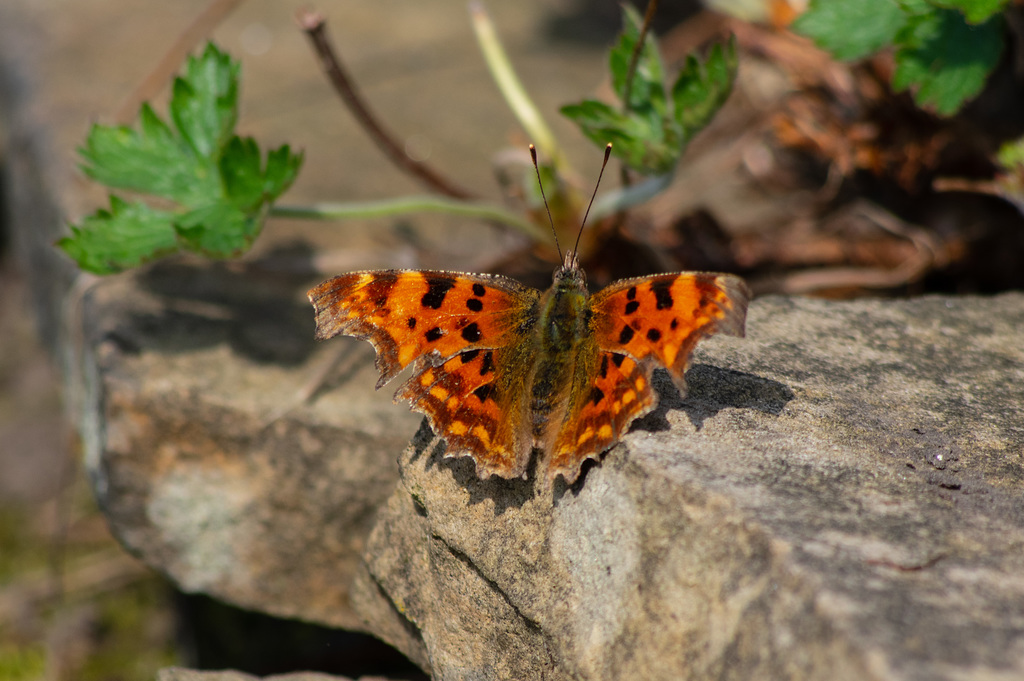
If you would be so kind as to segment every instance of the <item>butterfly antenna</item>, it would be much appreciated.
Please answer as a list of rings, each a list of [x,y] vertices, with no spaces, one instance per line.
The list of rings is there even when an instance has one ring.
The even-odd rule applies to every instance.
[[[559,254],[559,261],[562,261],[563,258],[558,239],[557,232],[555,229],[549,206],[543,187],[540,174],[536,150],[534,145],[530,143],[529,147],[531,156],[537,177],[538,181],[538,185],[540,189],[549,220],[550,225],[554,236],[555,244]]]
[[[610,157],[612,149],[612,143],[608,143],[605,149],[604,157],[600,172],[594,190],[583,219],[580,226],[576,241],[573,248],[573,252],[576,253],[578,248],[579,242],[590,210],[592,206],[605,169]]]

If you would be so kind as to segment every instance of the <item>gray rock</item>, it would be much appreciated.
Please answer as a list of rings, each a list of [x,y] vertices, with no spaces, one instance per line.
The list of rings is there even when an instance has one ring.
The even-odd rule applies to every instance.
[[[703,345],[689,374],[690,396],[681,402],[664,379],[662,406],[570,488],[525,481],[476,480],[469,460],[443,458],[444,445],[424,428],[401,458],[402,481],[369,538],[365,568],[352,597],[377,632],[442,679],[765,678],[814,679],[1024,678],[1024,346],[1024,295],[991,298],[941,298],[843,303],[781,298],[760,299],[751,305],[747,340],[716,338]]]
[[[398,476],[392,453],[400,451],[415,428],[415,416],[392,405],[389,393],[340,389],[351,381],[373,386],[372,350],[356,344],[317,348],[301,285],[290,291],[237,268],[191,268],[180,264],[155,267],[140,276],[106,280],[86,295],[81,305],[91,333],[83,361],[84,451],[96,496],[119,540],[146,563],[169,575],[184,591],[206,593],[244,607],[344,628],[360,628],[361,618],[348,607],[348,585],[360,559],[376,510],[392,491]],[[323,394],[307,406],[295,398],[317,361],[338,350],[343,354]],[[192,296],[193,291],[218,291],[216,298]]]

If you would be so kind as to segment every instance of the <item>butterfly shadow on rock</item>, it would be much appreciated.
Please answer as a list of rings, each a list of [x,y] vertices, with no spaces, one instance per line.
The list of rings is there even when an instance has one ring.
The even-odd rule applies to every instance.
[[[424,466],[428,471],[435,468],[446,469],[450,471],[456,483],[469,493],[471,505],[490,499],[495,504],[495,515],[501,515],[510,508],[520,508],[529,500],[535,496],[535,485],[537,478],[538,458],[536,450],[531,457],[525,477],[507,479],[497,476],[492,476],[482,479],[477,475],[475,463],[471,456],[446,457],[447,445],[444,439],[435,435],[428,422],[425,418],[412,441],[413,453],[405,465],[411,465],[422,457],[426,457]]]
[[[699,431],[704,421],[726,408],[754,410],[777,416],[794,396],[792,391],[782,383],[751,374],[699,363],[687,371],[688,397],[682,398],[666,372],[658,369],[654,374],[653,385],[659,396],[658,405],[654,411],[635,421],[630,430],[665,431],[671,427],[667,419],[668,410],[683,410]],[[525,478],[507,479],[495,476],[480,480],[472,457],[446,457],[446,444],[443,438],[436,437],[425,419],[413,440],[414,452],[408,464],[426,455],[425,466],[428,470],[437,467],[449,470],[458,484],[469,492],[471,505],[489,499],[494,502],[496,516],[511,508],[519,508],[541,491],[538,483],[539,453],[534,451]],[[599,467],[611,450],[597,458],[584,461],[578,478],[570,486],[559,476],[552,486],[554,504],[567,492],[576,496],[581,492],[592,469]]]
[[[634,422],[630,430],[663,431],[671,428],[666,416],[669,410],[680,410],[685,412],[697,430],[701,429],[705,420],[714,416],[720,411],[726,408],[758,411],[777,416],[794,395],[788,387],[780,382],[747,373],[704,364],[694,364],[686,374],[688,394],[684,399],[663,369],[654,372],[653,385],[659,396],[658,404],[655,410]]]

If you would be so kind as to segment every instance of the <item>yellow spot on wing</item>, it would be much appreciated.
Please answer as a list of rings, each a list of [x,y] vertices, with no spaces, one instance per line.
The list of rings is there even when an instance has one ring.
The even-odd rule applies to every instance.
[[[622,396],[621,402],[623,405],[627,405],[632,402],[636,399],[636,392],[632,390],[627,390],[629,391],[624,392]]]
[[[490,446],[490,436],[486,428],[482,425],[478,425],[472,429],[472,434],[478,438],[485,448]]]
[[[429,369],[420,375],[420,381],[421,385],[426,386],[432,385],[434,383],[435,379],[434,373],[432,369]]]
[[[594,431],[592,427],[588,427],[578,438],[577,443],[578,445],[582,445],[587,441],[593,438],[594,434]]]
[[[612,427],[608,424],[603,424],[598,431],[598,435],[601,439],[605,440],[609,439],[612,435]]]
[[[450,393],[441,386],[434,386],[430,391],[430,395],[443,402],[449,397]]]
[[[670,367],[673,366],[678,352],[678,348],[670,344],[664,345],[664,356],[665,364]],[[642,388],[642,387],[638,381],[638,386]]]
[[[460,436],[466,433],[468,428],[464,422],[458,421],[453,421],[450,425],[448,429],[453,435]]]

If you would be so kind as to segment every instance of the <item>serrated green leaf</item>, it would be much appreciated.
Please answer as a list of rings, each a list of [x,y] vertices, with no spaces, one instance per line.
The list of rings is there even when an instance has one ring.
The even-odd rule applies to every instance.
[[[83,171],[92,178],[110,187],[147,193],[183,202],[187,202],[209,196],[210,192],[197,185],[196,176],[197,161],[180,139],[176,139],[168,127],[147,104],[140,109],[140,123],[138,131],[124,126],[113,127],[94,125],[79,152],[85,162],[82,167]]]
[[[602,146],[609,142],[613,144],[612,154],[626,162],[630,167],[646,174],[659,174],[667,172],[674,167],[680,152],[679,139],[672,136],[672,131],[652,128],[650,120],[642,117],[624,114],[605,103],[594,100],[586,100],[579,104],[565,106],[560,109],[561,113],[578,124],[584,134],[596,144]]]
[[[71,227],[72,235],[59,240],[56,245],[75,261],[84,270],[98,274],[110,274],[134,267],[161,256],[178,251],[177,235],[171,225],[171,214],[152,208],[141,202],[128,203],[115,196],[110,196],[110,211],[101,209],[84,219],[80,225]]]
[[[279,148],[269,151],[264,175],[265,183],[264,191],[269,200],[273,200],[282,194],[294,183],[304,159],[304,154],[300,153],[296,154],[292,153],[289,145],[283,145]]]
[[[672,98],[676,121],[681,131],[682,141],[687,141],[697,132],[707,125],[724,103],[732,90],[738,64],[735,37],[727,43],[714,45],[703,64],[695,55],[688,55],[686,63],[672,89]]]
[[[642,115],[650,111],[659,119],[668,116],[664,78],[664,70],[656,43],[652,35],[648,33],[643,43],[630,87],[628,109]],[[623,29],[618,42],[609,53],[609,65],[613,88],[620,100],[625,103],[627,96],[626,89],[629,67],[639,40],[643,21],[638,12],[630,5],[623,4]]]
[[[190,57],[187,62],[185,76],[175,78],[170,106],[171,116],[181,134],[199,157],[214,157],[232,135],[237,118],[237,107],[239,64],[209,43],[200,58]]]
[[[898,33],[907,22],[906,13],[897,0],[811,0],[807,10],[792,23],[793,30],[812,39],[816,44],[842,60],[854,60],[875,52],[892,43]]]
[[[302,154],[292,154],[287,144],[268,153],[265,169],[261,169],[260,149],[252,138],[240,138],[236,136],[229,143],[222,154],[220,162],[220,170],[226,195],[233,204],[246,211],[251,212],[258,209],[263,202],[272,202],[291,185],[295,178],[302,161]]]
[[[93,178],[109,186],[134,190],[172,201],[178,206],[173,212],[151,209],[142,203],[127,204],[112,196],[110,211],[97,211],[58,244],[85,269],[104,274],[134,266],[184,247],[216,258],[237,255],[248,248],[261,229],[270,203],[292,184],[304,159],[285,145],[268,153],[264,167],[261,152],[254,139],[235,136],[239,66],[210,43],[200,57],[188,59],[184,75],[176,79],[170,107],[173,127],[164,122],[147,103],[141,107],[138,128],[94,126],[80,152],[84,160],[83,170]]]
[[[212,258],[224,258],[238,255],[246,251],[262,228],[264,215],[248,213],[229,203],[216,203],[196,208],[176,218],[173,225],[178,236],[187,248]]]
[[[931,0],[932,4],[938,7],[958,10],[965,16],[968,23],[973,24],[980,24],[1001,11],[1009,4],[1009,0]]]
[[[219,165],[226,197],[237,207],[243,210],[251,210],[258,207],[263,198],[264,178],[261,169],[261,153],[254,138],[242,138],[235,136],[230,141],[222,153]]]
[[[996,65],[1003,49],[1003,20],[999,15],[982,24],[971,27],[957,10],[937,10],[912,17],[896,39],[900,46],[895,55],[896,68],[893,77],[893,87],[897,90],[915,88],[914,97],[919,106],[932,106],[939,114],[950,115],[954,113],[968,100],[980,92],[988,75]]]

